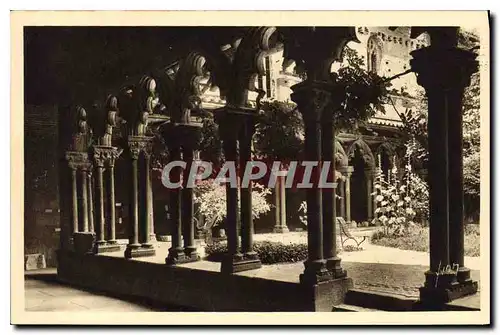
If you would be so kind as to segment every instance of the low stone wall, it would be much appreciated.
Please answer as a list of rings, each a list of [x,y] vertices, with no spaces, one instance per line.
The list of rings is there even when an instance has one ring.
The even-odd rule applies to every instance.
[[[279,281],[262,278],[223,274],[218,272],[182,267],[173,267],[162,264],[98,255],[81,255],[68,251],[58,251],[58,276],[61,281],[71,284],[114,294],[140,297],[167,304],[187,307],[204,311],[332,311],[334,305],[341,304],[348,289],[353,287],[350,278],[334,280],[313,286],[306,286],[298,283]]]

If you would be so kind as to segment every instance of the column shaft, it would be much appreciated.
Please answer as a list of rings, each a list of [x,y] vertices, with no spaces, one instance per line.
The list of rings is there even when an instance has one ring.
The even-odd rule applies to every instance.
[[[82,226],[82,231],[84,232],[88,232],[89,230],[88,213],[88,204],[87,191],[88,187],[87,180],[87,170],[83,169],[81,171],[81,204]]]
[[[448,154],[449,164],[449,217],[450,265],[459,266],[459,270],[457,276],[460,282],[470,279],[470,270],[466,269],[464,265],[464,236],[465,232],[464,225],[464,208],[463,185],[463,132],[462,121],[463,117],[461,108],[462,104],[463,91],[459,89],[454,91],[449,92],[450,97],[448,103],[449,110],[448,119],[448,142],[449,150]]]
[[[429,191],[430,201],[430,271],[435,272],[449,264],[449,205],[448,188],[449,184],[448,151],[448,144],[446,140],[448,135],[448,111],[447,100],[444,96],[444,92],[427,91],[429,108],[428,125],[429,161],[429,183],[431,186]]]
[[[194,215],[193,188],[187,187],[182,190],[182,223],[184,226],[183,232],[184,240],[184,250],[185,254],[189,255],[196,252],[197,249],[195,245],[194,233],[195,231],[193,213]],[[184,171],[184,181],[188,180],[192,164],[193,164],[194,154],[193,150],[190,148],[185,148],[183,152],[184,158],[185,163],[186,161],[186,168]]]
[[[94,212],[93,185],[93,181],[92,174],[90,171],[87,175],[88,180],[87,184],[88,200],[88,209],[89,215],[88,213],[89,221],[89,230],[90,232],[94,232]]]
[[[346,217],[346,206],[345,187],[345,181],[341,180],[340,179],[338,187],[339,193],[340,198],[341,198],[339,202],[340,206],[340,216],[345,219]]]
[[[346,178],[345,185],[345,189],[346,217],[346,221],[349,222],[351,221],[351,198],[350,183],[350,179],[351,175],[352,174],[348,173]]]
[[[226,218],[226,230],[228,249],[228,256],[231,258],[242,258],[239,249],[238,224],[238,189],[232,187],[228,181],[226,184],[226,209],[227,213]],[[235,139],[225,139],[223,141],[224,153],[226,158],[226,162],[234,162],[237,167],[237,144]]]
[[[366,182],[367,194],[367,221],[369,222],[372,220],[373,216],[373,198],[372,194],[373,178],[373,174],[371,170],[366,170],[365,173]]]
[[[253,250],[253,234],[254,232],[252,210],[252,181],[250,180],[247,187],[241,187],[241,235],[242,253],[246,256],[244,257],[257,258],[256,254]],[[240,167],[243,172],[246,166],[251,160],[251,141],[253,132],[244,132],[242,138],[240,138]],[[247,125],[248,128],[251,127]]]
[[[96,218],[97,232],[97,244],[105,244],[105,224],[104,201],[104,196],[103,173],[103,166],[96,166],[96,199],[97,214]]]
[[[151,220],[150,211],[151,207],[149,203],[148,188],[149,188],[150,172],[150,154],[143,151],[143,164],[141,164],[140,179],[140,184],[139,189],[140,195],[140,203],[139,208],[141,213],[140,220],[140,224],[142,233],[141,242],[142,245],[149,248],[153,246],[150,243],[150,229],[151,225],[150,218]]]
[[[107,171],[108,173],[108,183],[107,187],[108,197],[108,218],[109,220],[108,243],[113,243],[111,244],[117,243],[116,238],[116,227],[115,229],[116,221],[116,207],[115,192],[114,169],[114,165],[109,166]]]
[[[132,157],[132,174],[131,172],[132,186],[130,192],[130,220],[129,243],[129,247],[136,248],[140,246],[139,241],[139,219],[138,196],[139,191],[138,186],[138,157]]]
[[[323,230],[323,250],[324,258],[328,261],[336,257],[336,245],[335,234],[336,230],[335,195],[335,189],[324,188],[322,191],[322,208]],[[321,146],[322,163],[328,162],[330,163],[330,167],[327,180],[329,182],[334,182],[334,163],[333,126],[330,113],[326,112],[328,116],[325,117],[322,123],[321,134]]]
[[[171,229],[172,243],[166,262],[168,264],[174,264],[179,262],[184,256],[184,250],[182,247],[182,229],[181,206],[182,199],[181,198],[181,188],[169,189],[170,216],[172,227]],[[170,151],[171,161],[179,161],[181,158],[181,153],[180,148],[176,145],[171,145]],[[170,173],[170,180],[175,183],[181,181],[181,169],[178,167],[173,167]]]
[[[72,189],[71,187],[72,193],[72,234],[76,233],[79,229],[78,224],[79,219],[78,212],[78,207],[77,184],[77,180],[76,167],[71,167],[71,175]]]

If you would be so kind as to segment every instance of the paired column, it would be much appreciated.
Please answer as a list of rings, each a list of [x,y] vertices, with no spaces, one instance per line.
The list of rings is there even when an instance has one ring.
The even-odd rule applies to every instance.
[[[130,219],[129,242],[125,251],[125,258],[131,258],[149,256],[155,255],[155,250],[150,241],[148,213],[149,207],[147,200],[147,183],[150,167],[149,158],[151,154],[152,138],[145,136],[129,136],[128,143],[130,159],[131,159],[131,178],[130,199],[129,203],[130,211]]]
[[[322,193],[317,184],[319,177],[319,169],[313,169],[311,179],[314,183],[314,187],[306,189],[307,212],[308,252],[308,259],[304,262],[305,268],[304,272],[299,276],[302,283],[314,284],[313,285],[331,278],[330,274],[326,267],[326,262],[324,258],[323,229]],[[299,110],[302,113],[305,125],[305,161],[321,162],[321,123],[322,119],[321,114],[323,110],[328,102],[328,93],[316,87],[313,83],[304,82],[294,86],[291,98],[298,104]]]
[[[334,189],[324,188],[322,191],[322,204],[323,226],[323,251],[326,262],[326,266],[333,278],[338,278],[345,277],[346,273],[341,267],[341,260],[337,255],[336,234],[337,236],[336,227],[336,190],[337,184],[335,178],[335,157],[333,116],[331,111],[325,110],[322,115],[321,142],[321,155],[323,164],[329,162],[330,166],[327,181],[334,183]]]
[[[97,240],[94,249],[94,253],[100,253],[121,250],[116,240],[115,231],[115,204],[114,181],[114,167],[115,161],[120,155],[123,150],[109,146],[99,146],[95,145],[93,149],[95,184],[95,207],[96,212],[95,219],[95,231],[97,236]]]
[[[73,246],[74,251],[81,253],[87,253],[91,252],[94,238],[93,233],[89,232],[89,215],[88,192],[88,171],[90,170],[91,166],[87,152],[69,151],[66,154],[66,159],[71,172],[71,198],[72,200],[71,211]]]
[[[463,258],[464,251],[463,238],[463,189],[461,116],[462,112],[462,101],[464,89],[469,85],[471,76],[477,69],[478,64],[474,53],[456,48],[458,28],[435,28],[430,30],[432,46],[413,51],[412,68],[417,74],[418,83],[425,88],[428,101],[429,172],[430,218],[430,269],[425,273],[426,281],[419,293],[422,303],[441,304],[465,295],[477,292],[477,282],[470,281],[469,270],[464,267]]]
[[[248,187],[240,187],[238,178],[238,187],[234,187],[229,181],[226,185],[226,201],[227,205],[226,224],[226,229],[228,252],[222,263],[221,270],[224,273],[233,273],[257,268],[261,267],[261,263],[253,249],[253,225],[252,202],[252,182],[249,181]],[[255,110],[246,108],[230,109],[226,107],[218,111],[216,120],[219,125],[219,133],[223,143],[224,154],[227,162],[234,162],[237,171],[239,170],[243,171],[247,163],[251,161],[251,142],[254,130],[255,114]],[[241,222],[241,250],[240,250],[238,222],[238,201],[239,195],[241,198],[241,210],[240,214]],[[242,194],[237,194],[240,188]]]
[[[194,200],[193,197],[194,188],[186,184],[190,178],[191,167],[194,162],[194,154],[198,147],[201,125],[197,123],[176,124],[172,123],[166,125],[162,132],[170,152],[171,162],[184,160],[186,166],[183,172],[180,166],[175,166],[171,169],[170,176],[170,180],[180,186],[170,189],[170,200],[172,231],[172,244],[165,262],[171,265],[197,261],[200,259],[195,242]],[[179,184],[183,179],[183,185]]]
[[[241,224],[241,230],[242,252],[245,262],[245,269],[261,267],[261,263],[256,252],[253,249],[253,238],[254,230],[252,206],[252,180],[249,180],[248,185],[241,185],[240,190],[240,194],[241,208],[240,212]],[[255,116],[252,112],[244,116],[243,128],[240,134],[239,140],[240,170],[245,171],[247,164],[251,164],[252,158],[251,151],[253,135],[255,131]]]

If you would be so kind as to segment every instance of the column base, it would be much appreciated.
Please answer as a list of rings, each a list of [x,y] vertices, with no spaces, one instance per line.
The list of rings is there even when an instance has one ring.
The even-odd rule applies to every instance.
[[[183,248],[169,248],[169,253],[165,261],[167,265],[173,265],[187,263],[198,261],[200,258],[198,254],[197,253],[187,254],[185,253]]]
[[[184,254],[192,261],[198,261],[202,258],[199,255],[199,254],[196,247],[185,247],[184,250]]]
[[[145,257],[150,256],[154,256],[156,253],[155,249],[151,246],[152,247],[143,247],[145,246],[139,244],[135,244],[131,245],[129,244],[126,249],[125,252],[125,258],[129,259],[134,258]]]
[[[110,252],[120,251],[121,250],[121,246],[116,242],[118,241],[109,241],[105,243],[96,243],[94,247],[94,254],[100,254]]]
[[[95,238],[95,237],[94,233],[88,232],[75,232],[73,235],[73,247],[75,252],[79,254],[91,254],[93,253],[93,249]]]
[[[330,272],[326,269],[326,260],[317,260],[315,261],[308,261],[304,262],[305,268],[304,272],[300,275],[299,279],[301,284],[314,285],[322,282],[327,281],[332,279]]]
[[[274,226],[273,229],[273,233],[288,233],[289,231],[288,227],[286,226]]]
[[[445,304],[459,298],[477,293],[478,289],[478,283],[469,279],[462,282],[456,281],[456,274],[454,273],[437,274],[434,272],[428,271],[426,274],[426,282],[424,286],[420,288],[420,294],[419,305],[432,309],[433,307],[438,308],[444,304]]]
[[[470,277],[470,269],[469,269],[465,267],[460,267],[457,272],[457,281],[460,283],[466,282],[471,280]]]
[[[346,270],[342,269],[341,264],[341,259],[338,257],[332,257],[334,258],[330,258],[326,259],[326,267],[329,272],[334,279],[340,278],[344,278],[348,275],[347,274]]]
[[[157,242],[156,234],[152,233],[151,235],[150,233],[150,237],[149,241],[152,243]]]
[[[239,253],[234,255],[228,255],[222,260],[221,265],[221,272],[224,273],[229,274],[261,268],[262,266],[261,262],[258,258],[257,254],[251,252],[244,255]]]

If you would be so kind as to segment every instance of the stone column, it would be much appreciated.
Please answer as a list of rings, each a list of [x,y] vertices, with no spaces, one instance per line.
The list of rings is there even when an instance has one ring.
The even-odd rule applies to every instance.
[[[470,77],[477,69],[476,54],[456,47],[458,39],[458,28],[448,27],[428,28],[431,38],[432,46],[412,51],[411,67],[417,74],[418,83],[425,88],[428,101],[429,184],[430,208],[430,269],[425,273],[426,279],[424,286],[420,290],[420,298],[423,303],[440,304],[477,291],[477,283],[468,279],[458,284],[456,273],[453,268],[453,262],[463,266],[463,228],[462,173],[461,167],[462,151],[460,135],[463,91],[470,82]]]
[[[147,182],[147,201],[149,208],[148,207],[150,229],[149,227],[150,233],[150,241],[152,242],[156,242],[156,237],[154,223],[154,202],[152,186],[152,173],[149,173],[149,178]]]
[[[339,195],[341,198],[339,203],[340,205],[340,216],[345,219],[346,219],[346,201],[345,190],[346,184],[344,180],[340,179],[338,184]]]
[[[187,181],[189,180],[191,168],[194,161],[194,152],[197,146],[197,140],[199,136],[200,127],[194,124],[185,124],[179,127],[182,127],[183,138],[182,143],[183,159],[186,163],[186,168],[184,171],[184,187],[181,192],[182,204],[181,208],[182,212],[182,218],[184,246],[184,254],[186,255],[187,261],[196,261],[200,259],[195,242],[194,202],[193,193],[194,188],[187,186]]]
[[[130,221],[129,226],[129,242],[126,248],[125,253],[125,258],[130,258],[134,257],[135,252],[142,246],[139,242],[139,224],[138,191],[139,193],[138,184],[138,161],[140,154],[140,149],[135,146],[131,143],[129,143],[129,148],[131,163],[131,172],[130,179],[131,185],[130,189],[129,206],[130,212],[129,217]]]
[[[151,178],[151,168],[152,138],[144,138],[143,155],[144,163],[140,166],[144,169],[140,173],[141,177],[140,182],[140,186],[141,201],[139,207],[141,215],[140,216],[140,224],[143,233],[141,243],[143,249],[151,249],[152,253],[155,253],[153,246],[150,239],[151,235],[151,212],[152,204],[149,202],[153,199],[149,195],[150,182]]]
[[[78,232],[79,230],[78,224],[79,220],[78,211],[77,180],[77,167],[74,165],[70,165],[71,173],[71,178],[72,206],[72,232],[73,234]]]
[[[243,256],[240,252],[240,246],[238,232],[238,189],[231,186],[228,181],[226,184],[226,211],[227,211],[225,224],[228,249],[228,254],[222,263],[221,270],[223,272],[231,273],[235,272],[235,264],[243,260]],[[227,137],[222,139],[224,154],[227,162],[234,162],[237,167],[237,143],[235,138]]]
[[[350,179],[352,174],[353,168],[352,166],[347,167],[345,186],[345,194],[346,214],[346,222],[351,222],[351,196],[350,183]]]
[[[116,210],[115,187],[115,175],[114,168],[116,160],[122,152],[122,150],[117,148],[112,147],[109,149],[110,153],[107,163],[107,185],[106,189],[107,193],[107,217],[109,221],[108,230],[108,238],[107,243],[110,245],[117,245],[116,236]]]
[[[93,195],[94,191],[92,173],[92,169],[89,169],[88,173],[87,174],[88,182],[87,180],[88,205],[89,229],[90,233],[95,231],[94,224],[94,204]]]
[[[87,176],[88,174],[87,172],[88,168],[86,167],[82,167],[81,171],[80,169],[81,175],[81,208],[82,224],[81,231],[87,233],[85,232],[89,232],[88,208],[88,200],[87,196],[88,182]]]
[[[95,151],[94,153],[96,184],[96,203],[95,208],[97,209],[96,222],[96,233],[97,237],[96,246],[96,252],[99,252],[100,247],[106,245],[105,234],[105,222],[104,199],[104,185],[103,181],[104,163],[104,159],[99,151]]]
[[[336,199],[335,195],[336,189],[335,170],[334,141],[333,116],[331,110],[323,110],[323,119],[321,125],[321,162],[330,162],[330,166],[327,181],[335,183],[335,189],[325,188],[322,191],[322,205],[323,227],[323,251],[326,262],[326,266],[333,278],[345,277],[346,273],[341,267],[341,259],[337,257],[336,234]]]
[[[243,256],[246,262],[245,267],[247,268],[257,268],[261,267],[261,263],[256,252],[253,250],[253,239],[254,229],[252,207],[252,182],[250,179],[247,187],[241,186],[241,209],[240,213],[241,221],[241,234],[242,250]],[[239,138],[240,170],[245,171],[246,167],[252,160],[251,150],[252,140],[255,129],[255,121],[253,115],[248,115],[243,122],[243,130],[240,134]]]
[[[273,228],[273,233],[285,233],[289,232],[286,222],[286,197],[285,176],[276,176],[276,184],[274,190],[275,208],[275,225]]]
[[[373,192],[373,169],[370,168],[365,170],[365,176],[367,192],[366,197],[367,195],[367,221],[370,222],[373,218],[373,214],[374,208],[373,206],[374,198],[372,194]]]
[[[322,193],[317,184],[319,179],[319,169],[313,169],[311,179],[314,184],[312,188],[306,189],[307,212],[308,252],[308,258],[305,263],[305,268],[304,273],[300,275],[300,282],[305,283],[314,284],[331,278],[327,269],[323,251],[323,228],[322,205]],[[293,86],[292,100],[298,104],[299,110],[303,116],[305,127],[305,161],[321,162],[321,112],[328,102],[328,93],[316,87],[313,83],[304,82]]]
[[[181,208],[181,189],[179,188],[169,190],[170,194],[169,196],[170,202],[170,216],[172,227],[172,244],[165,262],[172,265],[186,262],[186,257],[182,245],[182,231]],[[180,147],[173,142],[169,148],[171,158],[170,161],[177,161],[181,160],[181,154]],[[175,167],[171,170],[170,179],[174,182],[180,181],[181,171],[179,167]]]

